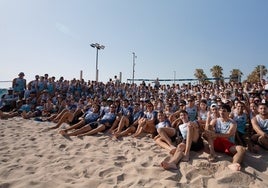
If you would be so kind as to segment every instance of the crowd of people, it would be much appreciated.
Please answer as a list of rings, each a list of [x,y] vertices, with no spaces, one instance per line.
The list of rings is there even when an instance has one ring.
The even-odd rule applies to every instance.
[[[119,139],[124,136],[141,137],[145,135],[150,135],[155,143],[169,152],[170,157],[161,161],[161,166],[165,169],[177,169],[178,161],[190,161],[190,150],[198,151],[203,150],[209,153],[208,160],[212,162],[218,160],[216,152],[221,152],[233,157],[232,163],[228,167],[233,170],[240,171],[245,151],[257,152],[262,148],[268,150],[268,82],[264,79],[257,83],[221,82],[194,85],[190,83],[178,84],[156,84],[143,82],[139,84],[122,83],[117,80],[111,80],[106,83],[91,81],[86,82],[78,79],[66,80],[61,76],[57,81],[55,76],[49,77],[48,73],[43,76],[36,75],[34,79],[28,82],[24,78],[25,74],[21,72],[13,81],[12,86],[1,99],[0,118],[5,119],[19,116],[26,119],[33,119],[37,121],[49,121],[56,124],[50,129],[59,129],[58,134],[66,137],[94,135],[100,132],[105,132],[115,139]],[[71,125],[62,127],[63,123]]]

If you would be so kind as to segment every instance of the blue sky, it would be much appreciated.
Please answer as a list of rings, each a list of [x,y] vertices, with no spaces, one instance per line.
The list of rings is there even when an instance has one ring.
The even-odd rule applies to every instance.
[[[79,78],[80,70],[83,70],[83,76],[85,80],[95,80],[96,49],[89,47],[91,43],[99,43],[105,45],[105,49],[99,51],[99,80],[105,82],[122,72],[122,81],[126,82],[127,78],[132,78],[132,69],[133,57],[132,52],[136,52],[135,78],[164,79],[183,78],[194,78],[193,74],[196,68],[202,68],[207,75],[211,77],[210,68],[219,64],[223,69],[224,76],[229,76],[231,69],[240,69],[244,74],[244,78],[258,65],[268,65],[268,1],[264,0],[151,0],[0,0],[0,80],[11,80],[22,71],[26,74],[25,78],[29,81],[33,79],[35,74],[42,75],[46,73],[57,78],[63,75],[65,79]],[[0,87],[4,85],[0,83]]]

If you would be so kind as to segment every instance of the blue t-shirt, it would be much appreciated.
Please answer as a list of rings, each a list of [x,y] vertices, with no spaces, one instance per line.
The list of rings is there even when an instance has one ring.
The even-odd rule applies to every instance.
[[[96,113],[93,112],[89,110],[86,112],[85,119],[86,124],[96,121],[97,121],[98,117],[99,119],[99,115],[100,114]]]

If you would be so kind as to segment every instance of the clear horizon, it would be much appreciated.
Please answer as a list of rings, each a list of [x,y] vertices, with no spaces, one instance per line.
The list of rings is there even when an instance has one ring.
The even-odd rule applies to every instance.
[[[47,73],[57,79],[61,76],[69,80],[80,77],[80,71],[83,70],[83,79],[88,80],[96,80],[96,50],[89,45],[95,42],[105,46],[104,50],[99,50],[98,57],[99,81],[105,82],[122,72],[122,82],[132,78],[133,66],[133,51],[137,57],[135,61],[135,78],[158,79],[194,79],[194,71],[198,68],[202,68],[207,76],[211,77],[210,68],[217,64],[223,68],[224,77],[229,77],[231,69],[239,69],[243,74],[242,81],[259,65],[267,66],[268,58],[268,27],[267,23],[268,17],[268,1],[262,0],[257,1],[243,0],[231,1],[195,0],[183,1],[171,0],[167,1],[155,0],[142,1],[120,0],[111,1],[107,0],[60,0],[56,1],[48,0],[37,1],[33,0],[1,0],[0,5],[0,49],[1,53],[0,58],[1,65],[0,74],[0,80],[11,80],[17,76],[19,72],[24,72],[27,82],[33,80],[36,74],[41,75]]]

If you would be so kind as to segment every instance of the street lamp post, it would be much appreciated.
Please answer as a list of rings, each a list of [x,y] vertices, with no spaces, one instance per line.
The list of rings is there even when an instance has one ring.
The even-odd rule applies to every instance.
[[[92,46],[90,47],[96,48],[96,82],[98,82],[98,72],[99,74],[98,65],[98,50],[103,49],[106,47],[103,45],[101,45],[97,43],[93,43],[89,45]]]
[[[175,85],[176,75],[176,71],[173,71],[174,75],[174,83]]]
[[[132,85],[134,83],[134,79],[135,67],[135,60],[137,57],[135,54],[135,52],[132,52],[133,56],[133,67],[132,80]]]

